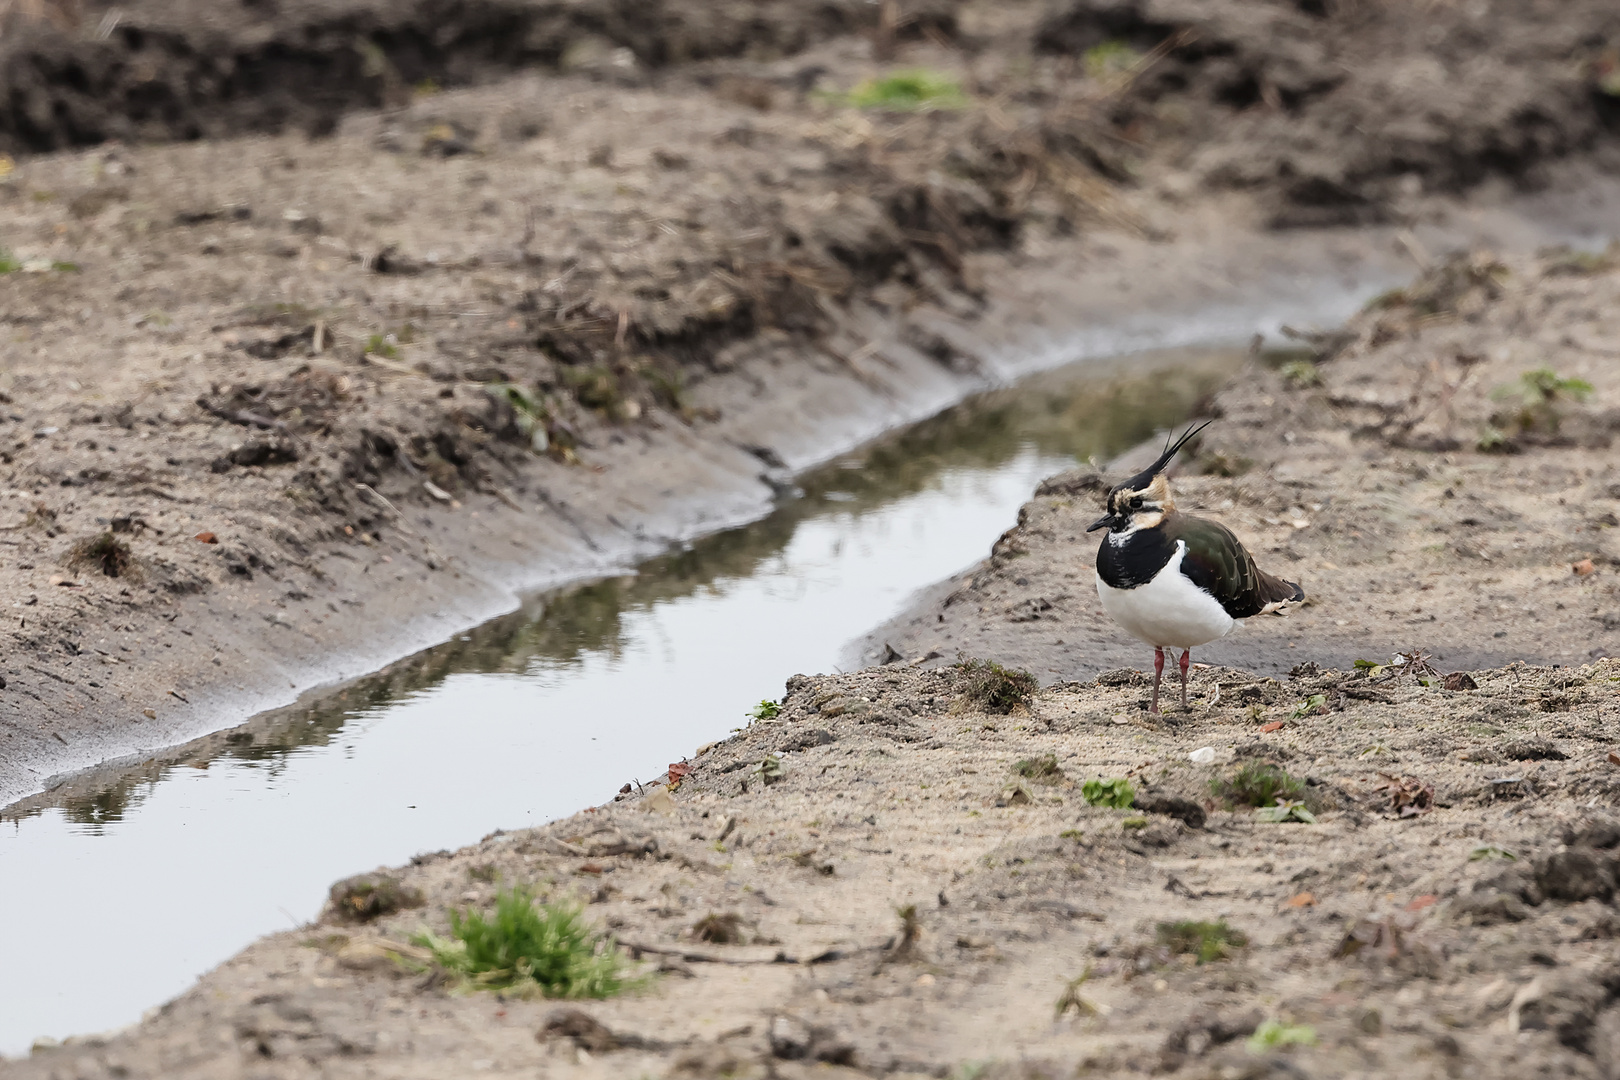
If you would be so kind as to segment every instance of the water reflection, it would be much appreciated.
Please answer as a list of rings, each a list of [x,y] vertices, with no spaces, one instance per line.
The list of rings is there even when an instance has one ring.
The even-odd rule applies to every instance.
[[[798,671],[829,670],[846,643],[893,614],[909,595],[982,557],[1040,478],[1080,458],[1107,455],[1186,415],[1236,361],[1231,355],[1183,354],[1134,359],[1127,370],[1055,373],[962,406],[801,479],[803,493],[764,519],[651,560],[631,573],[532,598],[522,609],[361,680],[164,753],[117,775],[88,776],[8,810],[0,835],[0,878],[29,885],[0,891],[0,924],[31,928],[0,943],[0,1053],[15,1053],[40,1034],[59,1036],[129,1022],[258,935],[314,915],[331,880],[375,865],[398,863],[420,851],[469,843],[490,830],[537,824],[601,800],[639,773],[643,779],[739,724],[746,709]],[[118,904],[105,904],[108,881],[118,881]],[[196,904],[198,896],[230,896],[229,904]],[[98,970],[91,984],[63,973]]]
[[[1194,411],[1241,360],[1225,350],[1169,350],[1130,358],[1103,369],[1094,363],[1046,373],[1004,390],[988,392],[799,479],[803,496],[784,500],[773,514],[755,523],[720,533],[642,564],[637,571],[530,598],[520,609],[337,690],[317,691],[313,698],[158,755],[83,794],[78,783],[7,809],[0,819],[30,816],[57,805],[68,820],[95,834],[123,817],[175,768],[205,769],[220,759],[256,764],[274,778],[290,751],[331,746],[352,719],[441,684],[452,673],[538,675],[547,668],[568,668],[589,653],[617,661],[625,648],[624,616],[760,574],[781,556],[804,522],[836,514],[859,516],[938,485],[942,476],[962,470],[994,470],[1029,452],[1061,463],[1107,457]]]

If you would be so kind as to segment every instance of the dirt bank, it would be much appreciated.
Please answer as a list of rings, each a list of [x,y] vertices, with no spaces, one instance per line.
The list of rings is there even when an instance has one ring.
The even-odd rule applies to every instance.
[[[6,1066],[7,1076],[442,1076],[447,1069],[546,1076],[1053,1076],[1164,1073],[1197,1077],[1611,1075],[1620,978],[1613,969],[1616,768],[1610,754],[1620,666],[1606,662],[1554,671],[1521,666],[1472,673],[1473,689],[1448,690],[1391,670],[1345,674],[1308,665],[1282,681],[1218,667],[1195,672],[1193,710],[1148,717],[1144,677],[1133,671],[1051,688],[1000,716],[965,702],[960,674],[901,666],[790,681],[781,715],[698,753],[674,795],[612,802],[542,829],[493,835],[461,852],[426,855],[392,874],[424,902],[357,926],[339,919],[262,940],[126,1035],[77,1041]],[[423,926],[444,932],[448,910],[487,907],[499,887],[529,885],[554,901],[575,898],[657,977],[644,989],[607,1002],[558,1003],[449,991],[441,978],[406,972],[387,957]],[[1253,809],[1217,797],[1243,768],[1270,765],[1291,776],[1314,823],[1267,824]],[[1135,809],[1086,806],[1081,785],[1095,778],[1130,778]],[[1199,962],[1186,935],[1162,928],[1185,920],[1230,928]]]
[[[285,5],[23,4],[6,7],[0,132],[15,153],[119,139],[96,149],[6,160],[0,318],[6,325],[3,587],[16,605],[0,696],[0,802],[39,787],[55,773],[188,738],[322,681],[355,674],[512,605],[514,589],[623,562],[695,532],[761,512],[781,474],[1004,375],[1004,360],[1249,330],[1272,305],[1393,273],[1395,231],[1445,228],[1432,192],[1399,188],[1385,233],[1266,235],[1280,188],[1204,193],[1183,165],[1196,146],[1243,138],[1256,108],[1186,74],[1216,70],[1239,9],[1224,5],[1197,27],[1202,53],[1156,8],[1121,22],[1099,55],[1083,27],[1114,17],[1032,5],[670,4],[631,15],[609,3],[379,4],[328,0]],[[1571,72],[1592,94],[1555,97],[1573,135],[1535,152],[1602,159],[1606,129],[1578,118],[1603,107],[1607,13],[1582,5],[1565,20],[1582,34],[1500,54],[1528,87]],[[912,110],[868,81],[900,67],[931,71],[934,108]],[[1334,16],[1308,25],[1325,40],[1385,41],[1389,26]],[[1281,6],[1245,48],[1287,51],[1298,29]],[[1179,102],[1205,110],[1190,127],[1140,125]],[[1469,180],[1525,177],[1521,166],[1485,154]],[[1130,53],[1146,26],[1180,42],[1161,56]],[[1491,132],[1517,124],[1516,113],[1479,119]],[[857,108],[851,92],[864,85],[880,106]]]
[[[1305,584],[1309,601],[1286,617],[1266,617],[1197,652],[1210,661],[1281,674],[1302,657],[1341,667],[1421,648],[1455,668],[1515,661],[1569,665],[1620,654],[1620,473],[1613,446],[1620,424],[1614,313],[1620,309],[1620,276],[1612,255],[1564,253],[1503,261],[1485,252],[1448,260],[1407,288],[1385,295],[1347,325],[1295,351],[1259,360],[1210,404],[1213,424],[1175,482],[1179,506],[1226,520],[1270,569]],[[1096,543],[1082,531],[1095,518],[1107,485],[1134,470],[1124,461],[1104,473],[1083,471],[1049,480],[986,564],[923,597],[908,613],[870,635],[858,652],[870,663],[890,647],[906,656],[965,653],[1025,664],[1047,679],[1091,678],[1104,669],[1144,664],[1141,646],[1123,638],[1097,605],[1092,574]]]

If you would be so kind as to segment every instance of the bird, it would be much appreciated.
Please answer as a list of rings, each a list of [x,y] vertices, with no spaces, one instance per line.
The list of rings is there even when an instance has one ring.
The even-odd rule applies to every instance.
[[[1155,647],[1154,681],[1150,712],[1159,713],[1159,695],[1166,649],[1180,649],[1181,707],[1188,708],[1187,689],[1190,649],[1225,636],[1245,618],[1274,611],[1287,603],[1305,600],[1301,585],[1261,571],[1236,535],[1220,522],[1177,511],[1165,470],[1178,452],[1213,420],[1187,429],[1150,467],[1108,490],[1107,513],[1089,526],[1087,532],[1108,529],[1096,556],[1096,588],[1105,611],[1129,634]]]

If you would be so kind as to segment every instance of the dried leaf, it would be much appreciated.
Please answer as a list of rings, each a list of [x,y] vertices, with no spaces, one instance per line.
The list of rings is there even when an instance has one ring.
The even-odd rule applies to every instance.
[[[206,544],[218,544],[219,541],[215,533],[211,531],[204,531],[195,535],[194,539],[199,542]]]
[[[1289,898],[1285,903],[1285,907],[1292,908],[1296,908],[1312,907],[1317,904],[1317,900],[1312,892],[1301,892]]]
[[[1285,721],[1274,721],[1263,725],[1260,729],[1262,733],[1271,733],[1282,729],[1285,725]]]

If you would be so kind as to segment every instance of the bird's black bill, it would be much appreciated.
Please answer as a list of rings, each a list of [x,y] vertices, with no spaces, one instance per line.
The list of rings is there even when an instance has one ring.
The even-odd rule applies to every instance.
[[[1113,514],[1109,514],[1092,523],[1086,530],[1089,533],[1104,528],[1110,528],[1118,521],[1117,516]]]

